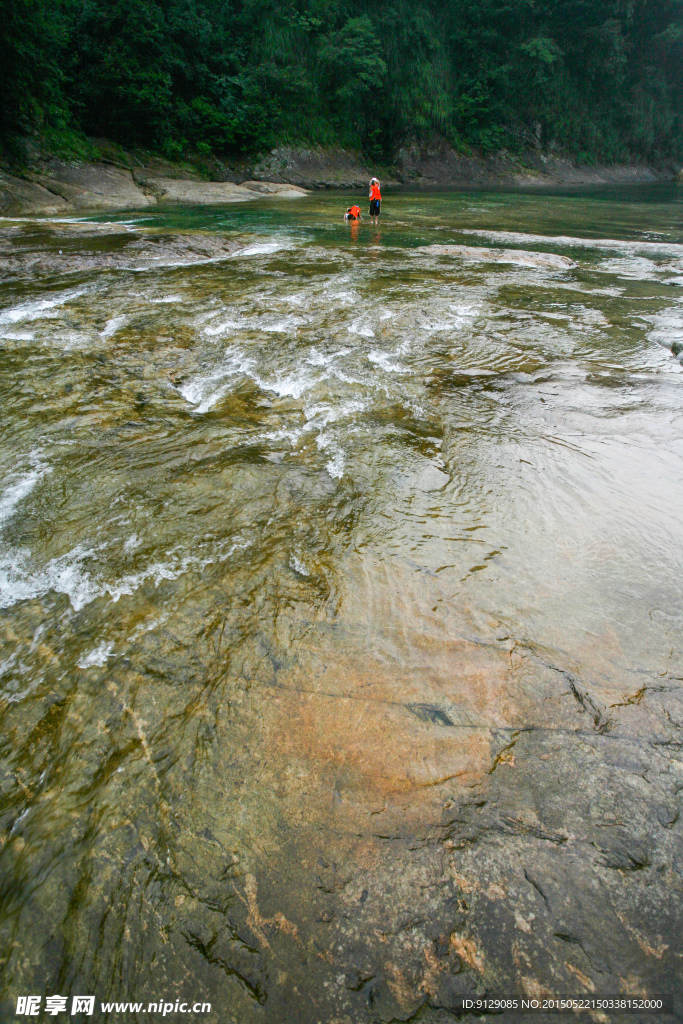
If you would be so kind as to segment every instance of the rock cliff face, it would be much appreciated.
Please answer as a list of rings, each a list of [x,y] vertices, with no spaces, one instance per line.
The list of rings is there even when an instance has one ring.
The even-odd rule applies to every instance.
[[[382,174],[383,184],[398,183],[423,187],[551,186],[561,184],[645,183],[673,179],[676,169],[673,165],[657,168],[646,165],[579,166],[562,157],[544,154],[539,150],[530,150],[519,156],[503,151],[485,157],[458,153],[443,140],[438,139],[429,144],[406,146],[399,150],[391,174]],[[253,169],[253,177],[294,183],[311,188],[364,187],[377,169],[359,159],[358,155],[342,149],[329,148],[305,149],[281,146],[257,162]]]
[[[338,148],[310,148],[278,147],[257,162],[253,169],[253,178],[295,183],[311,188],[353,188],[366,187],[375,171],[361,160],[357,154]]]
[[[674,175],[674,166],[667,166],[659,169],[643,164],[600,166],[576,165],[570,160],[551,153],[546,155],[538,149],[529,149],[521,155],[514,155],[504,150],[484,158],[464,155],[455,151],[445,142],[437,141],[431,145],[406,147],[399,152],[399,163],[403,172],[403,179],[426,185],[436,185],[444,183],[486,185],[506,184],[527,185],[630,183],[644,183],[671,179]]]

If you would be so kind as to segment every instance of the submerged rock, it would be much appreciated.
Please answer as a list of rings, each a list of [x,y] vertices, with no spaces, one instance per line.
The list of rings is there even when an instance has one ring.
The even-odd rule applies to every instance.
[[[2,867],[7,881],[0,954],[17,992],[89,992],[103,998],[210,1002],[206,1024],[368,1024],[404,1020],[433,1024],[458,1021],[464,995],[669,994],[680,989],[683,900],[683,706],[679,579],[674,553],[683,474],[676,447],[679,372],[652,362],[643,323],[680,341],[679,313],[656,282],[623,295],[577,246],[575,274],[543,252],[453,247],[350,249],[331,198],[340,244],[279,247],[283,232],[264,237],[258,210],[251,230],[174,232],[133,223],[16,222],[0,227],[3,415],[0,708],[3,736]],[[293,217],[281,205],[271,221],[289,232]],[[17,1005],[6,996],[0,1019],[11,1020]],[[342,478],[328,471],[336,456],[346,460]]]
[[[434,244],[416,248],[413,252],[447,256],[475,261],[517,264],[536,268],[561,270],[574,268],[575,263],[567,257],[555,254],[506,249],[495,249],[483,247],[472,247],[460,245],[444,245]]]
[[[200,265],[219,262],[239,253],[242,243],[219,235],[187,233],[153,234],[133,232],[125,226],[76,222],[40,225],[45,245],[37,251],[33,244],[32,227],[16,224],[0,228],[0,279],[15,279],[42,274],[67,275],[100,269],[139,271]],[[69,248],[57,248],[58,244],[64,245],[67,240],[72,243]]]

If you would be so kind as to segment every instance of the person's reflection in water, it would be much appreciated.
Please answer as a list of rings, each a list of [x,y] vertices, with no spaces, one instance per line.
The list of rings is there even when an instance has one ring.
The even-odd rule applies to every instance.
[[[373,230],[371,242],[370,251],[375,259],[379,256],[381,251],[380,246],[380,236],[379,221],[376,221],[376,228]]]
[[[351,238],[353,241],[357,241],[358,235],[358,223],[361,219],[361,212],[360,208],[356,203],[348,208],[343,218],[351,225]]]

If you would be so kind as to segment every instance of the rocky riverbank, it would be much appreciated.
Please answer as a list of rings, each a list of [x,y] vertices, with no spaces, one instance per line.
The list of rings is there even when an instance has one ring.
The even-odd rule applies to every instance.
[[[154,207],[160,204],[214,205],[251,201],[267,195],[276,195],[280,198],[297,198],[307,193],[305,189],[291,184],[248,180],[238,184],[231,181],[206,181],[196,174],[167,165],[131,169],[102,163],[69,162],[53,159],[25,172],[24,178],[0,170],[0,213],[6,216],[67,214],[83,210],[121,210]]]
[[[0,214],[5,216],[70,214],[76,211],[141,209],[165,204],[210,205],[250,201],[269,195],[295,199],[311,189],[364,189],[370,177],[379,172],[385,187],[450,188],[552,187],[560,185],[597,185],[611,183],[648,183],[682,178],[678,166],[670,162],[657,167],[644,164],[583,167],[562,156],[533,149],[517,155],[504,150],[487,156],[458,153],[443,140],[408,145],[399,150],[391,167],[376,167],[354,152],[338,148],[279,147],[255,159],[226,163],[213,159],[200,165],[174,163],[148,154],[141,158],[103,144],[101,162],[70,161],[32,151],[21,171],[0,170]]]
[[[428,143],[407,145],[399,150],[393,167],[383,175],[383,183],[425,188],[478,187],[585,185],[615,183],[641,183],[670,180],[675,177],[678,166],[671,163],[656,167],[645,164],[580,166],[565,157],[532,148],[520,154],[512,154],[505,150],[486,156],[456,152],[445,140],[437,139]],[[279,147],[258,161],[250,170],[254,179],[267,178],[275,182],[287,182],[310,188],[363,187],[377,170],[351,152],[339,149]]]

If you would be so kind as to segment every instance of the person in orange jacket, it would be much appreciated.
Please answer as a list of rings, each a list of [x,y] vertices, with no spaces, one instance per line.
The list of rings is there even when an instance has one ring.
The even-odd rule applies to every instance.
[[[379,220],[381,204],[381,193],[379,180],[375,177],[373,177],[370,182],[370,192],[369,190],[370,208],[369,212],[371,219]]]

